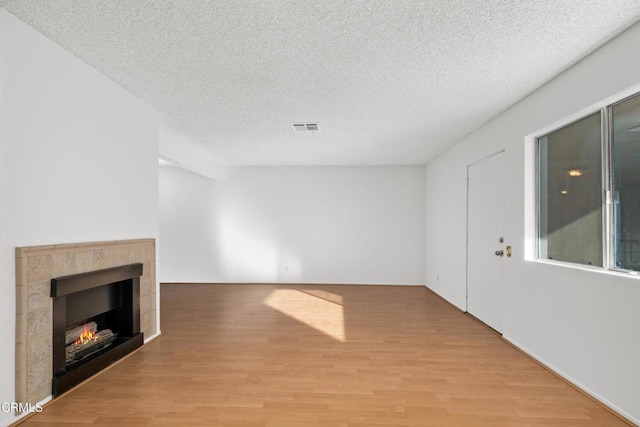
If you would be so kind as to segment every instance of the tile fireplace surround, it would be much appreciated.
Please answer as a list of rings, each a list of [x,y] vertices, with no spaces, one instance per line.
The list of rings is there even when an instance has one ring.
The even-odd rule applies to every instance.
[[[141,239],[137,240],[113,241],[26,247],[16,248],[16,349],[15,357],[16,369],[15,379],[16,383],[16,401],[26,403],[36,403],[50,396],[52,392],[52,366],[53,306],[50,294],[50,283],[52,278],[136,263],[143,263],[143,274],[140,279],[140,329],[146,339],[152,336],[157,332],[156,316],[155,239]]]

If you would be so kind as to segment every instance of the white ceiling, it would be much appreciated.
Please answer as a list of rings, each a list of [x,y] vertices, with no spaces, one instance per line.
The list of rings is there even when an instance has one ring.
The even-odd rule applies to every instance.
[[[164,130],[180,134],[208,150],[219,163],[230,165],[390,165],[423,164],[640,19],[639,0],[430,0],[320,0],[228,0],[224,1],[96,0],[0,0],[0,5],[159,110]],[[297,122],[320,122],[320,133],[295,135],[290,124]]]

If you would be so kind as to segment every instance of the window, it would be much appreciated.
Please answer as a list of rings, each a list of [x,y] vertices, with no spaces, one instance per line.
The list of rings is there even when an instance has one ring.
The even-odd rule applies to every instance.
[[[614,251],[614,267],[620,269],[640,271],[640,147],[640,94],[611,106],[612,124],[611,140],[612,148],[612,176]]]
[[[637,94],[554,131],[537,138],[537,258],[622,270],[640,271],[640,94]]]
[[[602,233],[602,197],[601,114],[599,112],[538,139],[539,166],[539,258],[599,266],[603,266]]]

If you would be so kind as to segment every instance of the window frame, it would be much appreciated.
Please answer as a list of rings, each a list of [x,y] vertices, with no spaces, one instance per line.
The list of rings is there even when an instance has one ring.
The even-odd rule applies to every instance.
[[[640,96],[640,83],[570,115],[525,137],[525,244],[525,260],[534,261],[542,263],[565,266],[585,270],[621,274],[627,276],[640,276],[640,271],[621,268],[616,266],[615,255],[615,235],[613,189],[614,180],[613,149],[613,107],[635,96]],[[541,216],[540,191],[541,178],[540,169],[540,146],[539,139],[549,134],[573,124],[597,112],[601,114],[601,148],[602,234],[602,267],[540,257],[541,242],[540,235],[540,220]]]

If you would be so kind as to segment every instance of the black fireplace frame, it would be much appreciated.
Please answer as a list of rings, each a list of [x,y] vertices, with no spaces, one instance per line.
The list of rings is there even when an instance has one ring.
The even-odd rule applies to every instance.
[[[51,296],[53,300],[53,363],[52,396],[56,397],[143,345],[143,335],[140,331],[140,277],[143,272],[143,264],[137,263],[122,266],[61,277],[51,279]],[[70,326],[69,321],[82,320],[81,317],[92,310],[98,310],[92,315],[99,315],[114,308],[122,310],[127,315],[118,317],[121,331],[125,337],[117,343],[83,363],[70,369],[66,364],[66,329]],[[101,294],[104,298],[94,307],[75,307],[69,303],[82,293]]]

